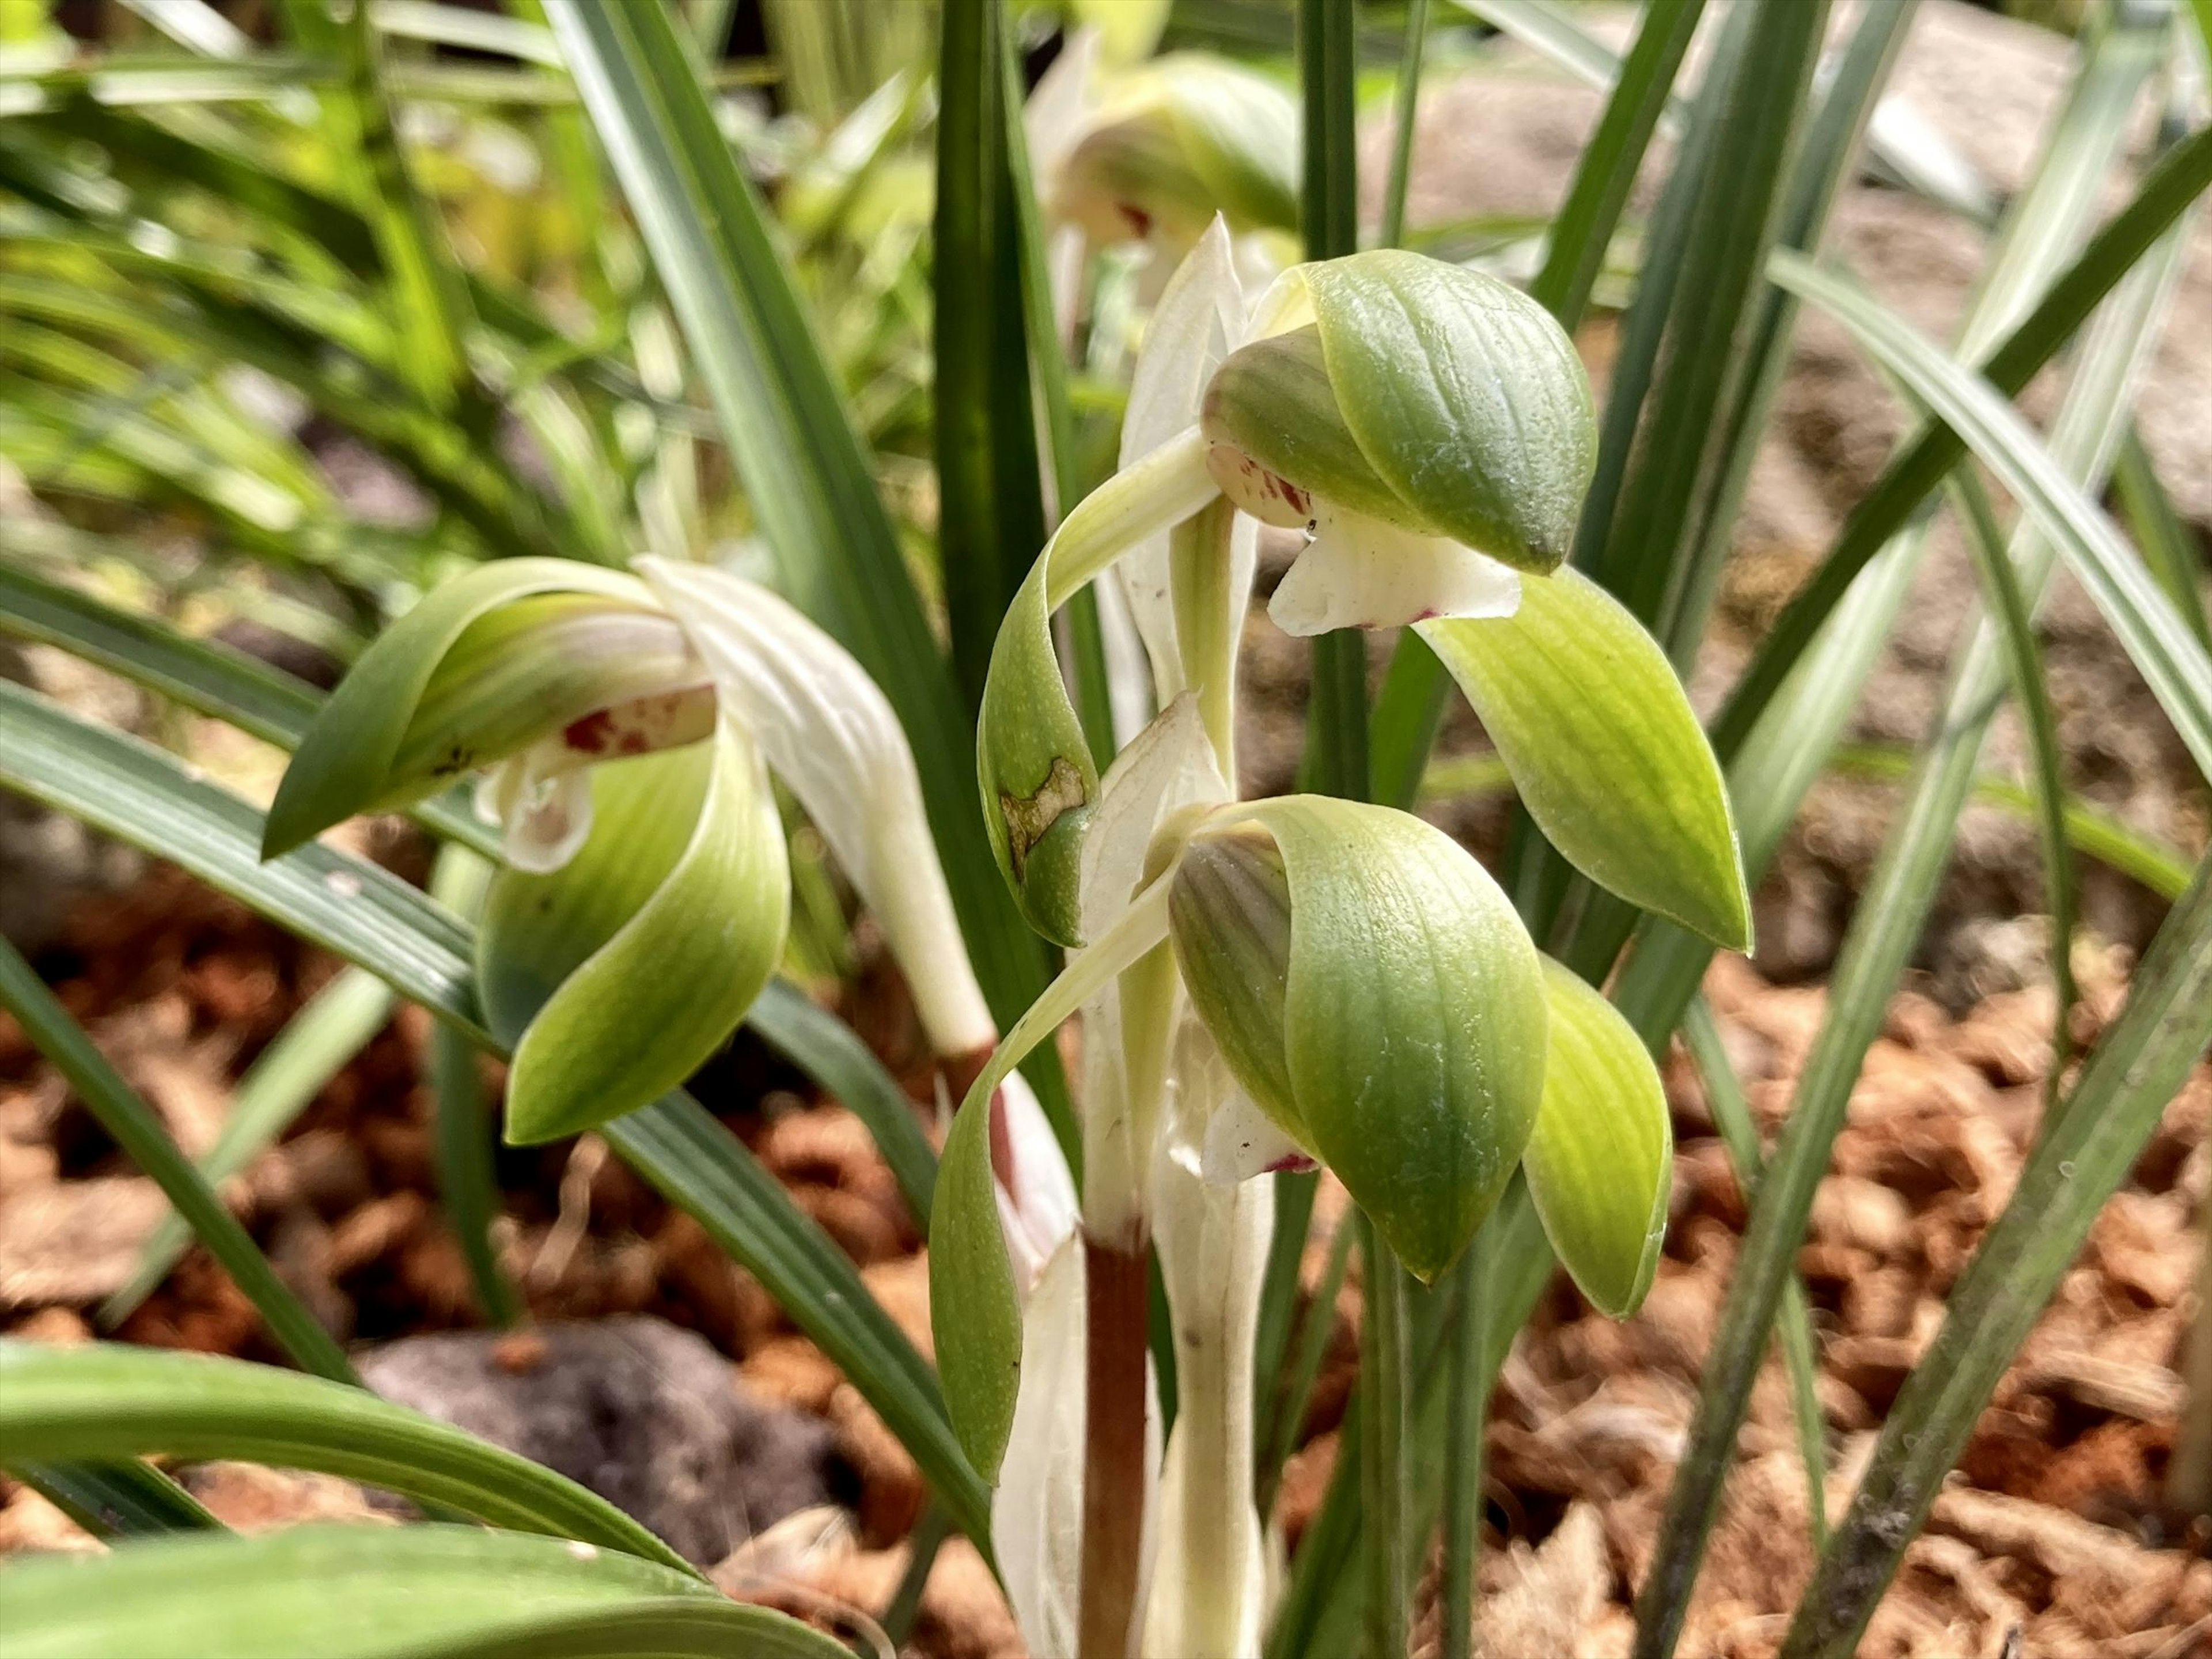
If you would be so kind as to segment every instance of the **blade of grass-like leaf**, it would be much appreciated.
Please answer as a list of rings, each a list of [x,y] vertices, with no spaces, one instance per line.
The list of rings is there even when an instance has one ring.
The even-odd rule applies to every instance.
[[[1571,332],[1579,326],[1593,285],[1674,80],[1704,9],[1705,0],[1656,0],[1649,8],[1595,134],[1585,149],[1566,198],[1550,225],[1545,262],[1528,289]],[[1374,799],[1389,805],[1412,805],[1452,689],[1439,660],[1415,632],[1402,631],[1374,710],[1371,734]]]
[[[2114,485],[2119,505],[2143,558],[2186,623],[2202,641],[2212,647],[2212,617],[2208,617],[2195,538],[2178,514],[2136,428],[2130,427],[2115,464]]]
[[[220,1522],[179,1485],[147,1463],[134,1459],[112,1463],[12,1464],[9,1471],[62,1510],[94,1536],[103,1540],[154,1536],[179,1532],[223,1529]]]
[[[1716,749],[1725,763],[1743,748],[1752,729],[1860,574],[1909,526],[1929,494],[1966,453],[1966,444],[1948,427],[1933,426],[1894,459],[1852,512],[1834,548],[1808,584],[1778,617],[1711,729]],[[2057,354],[2109,292],[2212,182],[2212,127],[2184,140],[2153,166],[2130,203],[2106,225],[2029,313],[1982,362],[1981,374],[2000,395],[2014,396]],[[2055,234],[2043,240],[2019,239],[2025,252],[2063,245]],[[1984,283],[1984,307],[1992,313],[2005,308],[1990,303],[2008,284]],[[2087,136],[2068,149],[2069,161],[2078,161]],[[1886,635],[1885,624],[1855,631]]]
[[[247,1539],[217,1534],[159,1540],[94,1560],[71,1558],[27,1564],[0,1581],[0,1624],[9,1632],[11,1659],[84,1659],[85,1655],[193,1655],[195,1659],[483,1659],[526,1655],[566,1659],[757,1654],[766,1659],[834,1659],[848,1651],[830,1638],[768,1609],[726,1601],[686,1571],[570,1540],[440,1525],[386,1528],[322,1522]]]
[[[1711,730],[1716,750],[1726,766],[1748,874],[1759,878],[1834,744],[1903,603],[1925,542],[1913,517],[1966,449],[1941,428],[1920,436],[1891,466],[1853,514],[1831,556],[1767,635]],[[2149,171],[2134,200],[2051,282],[2097,204],[2128,131],[2132,105],[2156,56],[2140,27],[2108,30],[2089,52],[2027,187],[2016,200],[1967,322],[1965,337],[1985,345],[2024,311],[2030,313],[1988,362],[1999,383],[2014,390],[2051,357],[2212,179],[2212,142],[2185,141]],[[1644,1031],[1669,1030],[1701,981],[1711,951],[1673,926],[1647,921],[1613,991],[1615,1002]]]
[[[1850,1652],[2009,1362],[2083,1243],[2100,1211],[2127,1174],[2212,1036],[2212,859],[2206,860],[2161,928],[2135,979],[2127,1004],[2089,1057],[2070,1096],[2053,1111],[2006,1206],[1947,1298],[1945,1322],[1889,1413],[1847,1517],[1820,1564],[1782,1648],[1786,1659],[1838,1659]]]
[[[117,610],[78,591],[12,564],[0,564],[0,632],[58,647],[194,710],[224,720],[257,738],[288,749],[296,744],[320,702],[314,688],[217,642],[191,639],[156,619]],[[496,857],[497,831],[449,799],[421,803],[411,813],[434,833]],[[9,532],[0,526],[0,549],[9,545]]]
[[[994,866],[975,807],[972,734],[906,570],[902,555],[753,189],[738,169],[684,46],[662,5],[604,6],[592,0],[549,0],[548,14],[714,402],[736,465],[792,599],[850,650],[898,708],[916,759],[937,843],[981,983],[1001,1023],[1010,1023],[1045,982],[1043,951],[1020,921]],[[1044,1102],[1066,1122],[1065,1087],[1048,1058],[1038,1077]]]
[[[771,980],[747,1017],[747,1024],[834,1099],[861,1119],[889,1167],[919,1228],[927,1236],[938,1158],[905,1092],[851,1029],[785,978]]]
[[[1409,0],[1406,14],[1404,42],[1394,95],[1392,149],[1385,186],[1378,245],[1388,247],[1401,246],[1405,231],[1405,210],[1428,23],[1429,0]]]
[[[10,943],[0,939],[0,1006],[14,1016],[32,1043],[52,1062],[74,1092],[141,1171],[151,1177],[259,1314],[273,1337],[298,1364],[321,1376],[350,1382],[354,1376],[342,1349],[284,1285],[252,1238],[168,1135],[156,1115],[125,1082]],[[40,1460],[66,1461],[78,1454],[40,1442],[22,1449]]]
[[[464,332],[469,320],[468,295],[432,208],[417,188],[398,139],[392,107],[380,75],[380,44],[370,27],[369,6],[359,3],[342,20],[321,0],[284,0],[289,32],[306,51],[346,65],[345,84],[319,93],[323,132],[339,175],[349,179],[377,243],[408,347],[400,364],[422,400],[434,409],[453,409],[471,380]]]
[[[1790,1378],[1793,1416],[1806,1474],[1811,1540],[1816,1553],[1826,1546],[1827,1534],[1826,1485],[1826,1452],[1824,1416],[1817,1392],[1819,1352],[1802,1280],[1794,1272],[1786,1284],[1775,1333]],[[1692,999],[1680,1026],[1684,1042],[1703,1082],[1708,1107],[1726,1146],[1739,1188],[1747,1197],[1754,1189],[1765,1162],[1756,1125],[1708,1003],[1700,996]]]
[[[1579,563],[1648,625],[1663,626],[1669,601],[1692,576],[1689,561],[1698,485],[1726,462],[1717,446],[1729,435],[1724,412],[1745,379],[1747,347],[1763,264],[1783,225],[1782,202],[1787,172],[1811,89],[1828,10],[1826,0],[1799,0],[1799,3],[1756,9],[1687,228],[1684,258],[1674,285],[1661,349],[1604,549]]]
[[[1895,315],[1850,283],[1792,253],[1773,260],[1775,279],[1823,307],[1957,432],[2053,540],[2123,643],[2204,775],[2212,776],[2212,657],[2184,623],[2173,605],[2103,513],[2054,461],[2016,410],[1984,380],[1960,367]]]
[[[201,1176],[212,1189],[238,1174],[277,1139],[324,1087],[389,1022],[393,994],[380,980],[355,968],[337,975],[299,1011],[240,1080],[216,1141],[197,1163]],[[130,1279],[101,1304],[97,1316],[102,1328],[113,1330],[161,1284],[192,1242],[192,1229],[173,1212],[164,1218],[142,1248]]]
[[[318,842],[261,864],[262,815],[226,791],[185,777],[176,762],[146,744],[81,720],[0,681],[0,783],[171,861],[300,936],[370,971],[486,1048],[496,1048],[475,1006],[471,931],[447,910],[378,867]],[[983,1538],[988,1505],[981,1484],[951,1439],[933,1376],[843,1254],[736,1139],[681,1094],[604,1127],[609,1140],[757,1279],[804,1333],[822,1347],[915,1455],[924,1475],[973,1537]]]
[[[2071,948],[2078,908],[2076,885],[2065,823],[2065,791],[2062,752],[2031,611],[2007,548],[2004,532],[1985,486],[1974,469],[1964,466],[1953,473],[1950,485],[1966,520],[1966,537],[1987,610],[2003,643],[2014,707],[2027,733],[2050,923],[2047,957],[2056,1005],[2047,1094],[2052,1099],[2072,1054],[2071,1016],[2077,993],[2071,965]]]
[[[1335,1327],[1337,1298],[1345,1279],[1357,1230],[1345,1218],[1334,1229],[1322,1273],[1297,1324],[1295,1354],[1280,1391],[1272,1387],[1269,1376],[1262,1374],[1261,1392],[1270,1410],[1255,1421],[1272,1424],[1255,1465],[1255,1495],[1260,1515],[1272,1514],[1282,1470],[1296,1445]]]
[[[459,1244],[481,1310],[494,1327],[508,1328],[527,1317],[527,1307],[498,1261],[490,1231],[502,1207],[494,1160],[496,1118],[478,1069],[477,1048],[465,1034],[441,1020],[428,1033],[428,1079],[432,1099],[432,1149],[441,1204]],[[495,867],[465,848],[443,848],[432,869],[430,896],[467,923],[477,921]]]
[[[191,1460],[229,1458],[333,1474],[465,1513],[495,1525],[581,1540],[696,1576],[685,1562],[642,1526],[572,1480],[462,1431],[343,1383],[213,1356],[107,1344],[60,1346],[0,1341],[0,1457],[30,1450],[44,1457],[104,1461],[159,1453]]]
[[[2171,902],[2186,888],[2191,866],[2180,850],[2136,830],[2111,811],[2071,793],[2065,799],[2064,818],[2068,843],[2075,854],[2092,858]],[[1495,756],[1481,755],[1433,761],[1418,797],[1423,803],[1459,799],[1510,791],[1511,777]],[[1902,745],[1850,744],[1838,748],[1826,768],[1832,774],[1900,782],[1911,775],[1917,757]],[[1972,798],[1977,804],[1996,806],[2033,824],[2039,809],[2033,792],[2000,774],[1982,772],[1972,780]]]
[[[423,0],[369,0],[369,20],[377,30],[388,35],[510,58],[547,68],[560,69],[563,64],[549,30],[516,18]]]
[[[1472,1659],[1489,1388],[1480,1371],[1484,1333],[1482,1298],[1488,1267],[1470,1249],[1453,1268],[1456,1294],[1446,1316],[1449,1322],[1442,1529],[1442,1591],[1439,1600],[1440,1648],[1443,1659]]]
[[[1968,635],[1924,752],[1845,935],[1832,975],[1826,1014],[1802,1072],[1787,1123],[1752,1201],[1749,1222],[1707,1360],[1697,1415],[1665,1511],[1653,1566],[1638,1597],[1637,1659],[1664,1659],[1677,1638],[1760,1357],[1858,1073],[1935,896],[1987,728],[2004,687],[2007,668],[1991,623],[1982,617]],[[2109,466],[2144,350],[2163,319],[2185,232],[2178,227],[2172,243],[2132,276],[2097,320],[2052,431],[2054,449],[2077,476],[2096,481]],[[2020,569],[2023,593],[2040,598],[2057,551],[2032,521],[2007,553]]]
[[[971,710],[979,706],[1001,618],[1044,544],[1045,530],[1022,275],[1021,230],[1009,162],[1002,0],[946,0],[941,16],[935,211],[933,246],[935,449],[939,484],[939,544],[954,670]]]
[[[1754,316],[1742,337],[1746,368],[1727,404],[1722,428],[1709,453],[1717,460],[1711,484],[1701,488],[1688,538],[1681,544],[1682,567],[1670,575],[1670,589],[1660,636],[1680,668],[1687,672],[1705,629],[1764,428],[1788,364],[1796,307],[1793,297],[1769,284],[1759,284],[1750,299]],[[1809,252],[1818,246],[1917,9],[1917,0],[1900,0],[1900,3],[1866,8],[1820,100],[1784,195],[1775,245]]]
[[[1262,1287],[1255,1340],[1255,1425],[1275,1424],[1275,1381],[1287,1356],[1298,1297],[1301,1265],[1310,1233],[1318,1173],[1290,1171],[1270,1176],[1274,1183],[1274,1219],[1268,1254],[1262,1270]]]

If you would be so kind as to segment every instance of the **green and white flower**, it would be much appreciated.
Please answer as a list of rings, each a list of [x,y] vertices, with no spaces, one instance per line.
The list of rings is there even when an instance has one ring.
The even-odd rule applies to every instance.
[[[349,817],[402,807],[474,774],[483,774],[478,800],[504,827],[504,869],[489,897],[479,967],[499,1035],[515,1044],[506,1127],[512,1140],[547,1139],[623,1114],[676,1085],[728,1036],[780,959],[789,908],[789,874],[770,776],[781,780],[823,836],[906,973],[926,1034],[940,1056],[967,1060],[988,1048],[995,1030],[965,952],[921,804],[918,776],[897,716],[882,693],[836,642],[775,593],[723,570],[644,558],[635,576],[559,560],[516,560],[483,567],[441,587],[380,637],[335,693],[293,760],[270,812],[263,855],[275,856]]]

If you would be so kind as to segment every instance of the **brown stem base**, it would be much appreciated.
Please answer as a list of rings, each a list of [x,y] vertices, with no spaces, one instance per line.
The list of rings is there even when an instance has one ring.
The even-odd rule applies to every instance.
[[[1087,1321],[1085,1451],[1079,1650],[1080,1659],[1127,1659],[1139,1578],[1146,1450],[1146,1365],[1150,1253],[1143,1243],[1127,1249],[1085,1238]]]

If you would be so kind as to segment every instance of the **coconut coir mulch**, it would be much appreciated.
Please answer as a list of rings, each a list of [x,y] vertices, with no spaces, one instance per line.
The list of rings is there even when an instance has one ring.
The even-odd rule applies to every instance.
[[[2212,1171],[2212,1068],[2199,1067],[2008,1374],[1864,1644],[1867,1655],[2184,1659],[2212,1653],[2212,1568],[2204,1536],[2161,1512],[2161,1492],[2185,1401],[2179,1367],[2200,1246],[2195,1228]],[[1619,1325],[1590,1314],[1563,1282],[1550,1291],[1503,1374],[1490,1431],[1482,1634],[1492,1659],[1625,1653],[1629,1593],[1644,1571],[1744,1218],[1744,1202],[1689,1067],[1667,1068],[1680,1146],[1668,1252],[1644,1311]],[[1905,1372],[1936,1330],[1945,1292],[2009,1192],[2039,1115],[2049,1056],[2050,995],[2036,988],[1989,999],[1955,1021],[1929,1000],[1900,995],[1868,1062],[1799,1262],[1820,1328],[1831,1500],[1838,1509]],[[648,1312],[702,1334],[750,1394],[827,1419],[857,1494],[847,1511],[806,1510],[768,1528],[717,1571],[732,1590],[818,1609],[826,1599],[880,1610],[894,1593],[924,1495],[913,1465],[871,1409],[749,1277],[588,1137],[565,1147],[501,1152],[501,1255],[541,1321]],[[239,1212],[312,1307],[346,1339],[375,1340],[479,1324],[465,1270],[435,1206],[419,1016],[403,1012],[230,1191]],[[210,1143],[237,1076],[334,965],[173,872],[158,867],[131,892],[86,905],[40,969],[189,1150]],[[93,1306],[121,1280],[161,1204],[9,1022],[0,1018],[0,1328],[46,1340],[84,1340]],[[859,1121],[742,1038],[702,1079],[700,1091],[857,1263],[870,1287],[926,1352],[930,1343],[922,1242]],[[1681,1651],[1722,1659],[1771,1654],[1812,1565],[1805,1484],[1779,1364],[1771,1364],[1757,1395]],[[1772,1134],[1821,1017],[1823,991],[1769,986],[1741,962],[1723,961],[1707,988],[1763,1129]],[[275,1359],[249,1306],[197,1250],[116,1334],[126,1340]],[[978,1556],[957,1541],[941,1553],[909,1652],[951,1659],[1016,1655],[1020,1647]],[[1338,1297],[1328,1358],[1274,1516],[1293,1546],[1326,1487],[1356,1352],[1358,1288]],[[200,1492],[235,1525],[373,1513],[345,1484],[225,1468]],[[0,1551],[94,1547],[36,1494],[0,1481]],[[864,981],[853,1012],[895,1067],[911,1071],[915,1039],[896,985]],[[2124,995],[2123,972],[2094,972],[2078,1036],[2089,1038]],[[1311,1286],[1342,1198],[1325,1187],[1307,1266]]]

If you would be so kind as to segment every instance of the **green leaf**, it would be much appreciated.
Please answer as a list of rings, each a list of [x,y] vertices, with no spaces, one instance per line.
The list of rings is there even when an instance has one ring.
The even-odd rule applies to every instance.
[[[2053,460],[2020,415],[1986,380],[1960,366],[1896,315],[1844,280],[1798,256],[1778,252],[1771,265],[1775,280],[1836,316],[1862,344],[1960,435],[2053,542],[2115,631],[2203,775],[2212,777],[2212,658],[2110,520]]]
[[[416,732],[417,717],[441,665],[476,623],[516,601],[543,594],[586,593],[655,613],[659,610],[642,585],[625,575],[567,561],[514,559],[478,568],[438,587],[380,635],[325,703],[297,750],[270,810],[263,850],[269,858],[289,852],[331,825],[366,811],[396,804],[394,794],[419,796],[496,755],[462,752],[446,776],[395,776],[395,764]],[[436,765],[427,740],[419,740],[418,765]],[[449,741],[464,735],[450,721],[440,730]]]
[[[1401,250],[1380,250],[1304,268],[1335,400],[1370,464],[1425,527],[1523,569],[1547,571],[1565,558],[1595,460],[1596,434],[1588,380],[1567,334],[1541,306],[1495,279]]]
[[[460,1656],[648,1656],[760,1655],[765,1659],[837,1659],[848,1651],[830,1638],[769,1609],[728,1601],[684,1573],[580,1543],[435,1525],[391,1528],[312,1523],[247,1540],[216,1535],[150,1542],[107,1557],[52,1559],[27,1564],[0,1578],[0,1626],[8,1629],[12,1659],[460,1659]]]
[[[222,1524],[174,1481],[144,1462],[128,1460],[116,1462],[58,1464],[16,1462],[9,1471],[61,1510],[94,1536],[104,1540],[201,1530],[222,1531]]]
[[[1610,1318],[1632,1315],[1652,1283],[1663,1237],[1672,1175],[1672,1128],[1664,1093],[1647,1048],[1612,1004],[1572,971],[1547,957],[1543,968],[1548,1015],[1542,1108],[1523,1157],[1529,1189],[1553,1247],[1587,1297]]]
[[[352,968],[341,972],[305,1004],[239,1080],[216,1141],[197,1163],[201,1176],[212,1188],[238,1174],[277,1139],[326,1085],[389,1021],[394,1000],[391,990],[374,976]],[[103,1328],[114,1329],[162,1281],[191,1243],[192,1231],[182,1216],[166,1215],[142,1248],[130,1279],[102,1304],[98,1316]]]
[[[572,1480],[452,1426],[341,1383],[212,1356],[102,1344],[62,1346],[0,1340],[0,1462],[30,1454],[43,1459],[106,1461],[160,1453],[191,1461],[234,1459],[331,1474],[461,1510],[494,1525],[578,1540],[691,1573],[688,1566],[646,1528]]]
[[[2003,1211],[1946,1299],[1946,1320],[1887,1416],[1846,1519],[1823,1556],[1782,1649],[1792,1659],[1840,1659],[1850,1654],[2006,1370],[2082,1246],[2099,1213],[2128,1173],[2212,1038],[2212,858],[2199,863],[2190,890],[2170,913],[2135,977],[2127,1003],[2088,1058],[2072,1091],[2047,1123]]]
[[[297,1363],[325,1376],[350,1382],[354,1376],[342,1349],[288,1287],[206,1180],[173,1143],[157,1115],[131,1089],[10,942],[0,938],[0,1003],[137,1166],[155,1182],[259,1314],[277,1342]],[[16,1454],[46,1461],[66,1461],[72,1455],[36,1443],[21,1447]]]
[[[1007,26],[1002,0],[948,0],[941,19],[935,210],[933,240],[934,440],[939,485],[939,545],[955,672],[970,702],[980,702],[1000,623],[1046,534],[1022,283],[1021,228],[1008,157],[1009,91],[1000,33]]]
[[[940,1159],[928,1258],[933,1322],[942,1334],[938,1344],[939,1365],[954,1425],[969,1459],[986,1480],[994,1482],[1010,1434],[1020,1372],[1022,1317],[1000,1224],[990,1155],[992,1100],[988,1097],[957,1112]]]
[[[1504,620],[1431,620],[1417,627],[1466,693],[1511,773],[1531,816],[1560,852],[1593,880],[1645,908],[1668,917],[1732,950],[1750,945],[1749,904],[1729,803],[1717,763],[1673,670],[1655,642],[1618,602],[1577,571],[1565,568],[1546,580],[1524,580],[1519,611]]]
[[[1291,893],[1292,925],[1285,1004],[1287,1058],[1297,1108],[1315,1150],[1372,1218],[1407,1268],[1427,1283],[1458,1255],[1510,1180],[1537,1116],[1541,1096],[1545,1012],[1537,954],[1502,893],[1473,859],[1441,831],[1394,810],[1305,795],[1252,805],[1245,813],[1276,837]]]
[[[477,961],[486,1014],[495,1033],[515,1048],[507,1097],[506,1138],[516,1145],[557,1139],[639,1108],[681,1083],[728,1036],[775,969],[788,921],[789,889],[783,831],[758,761],[740,728],[725,720],[713,743],[593,768],[594,826],[582,849],[558,870],[544,875],[504,871],[489,896]]]

